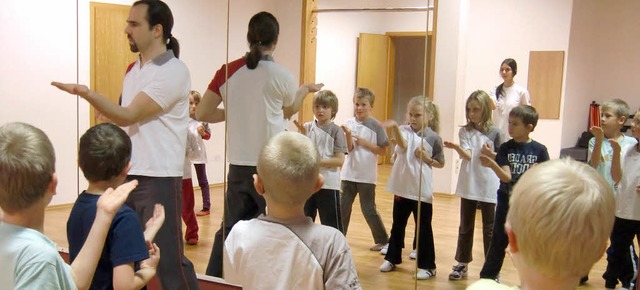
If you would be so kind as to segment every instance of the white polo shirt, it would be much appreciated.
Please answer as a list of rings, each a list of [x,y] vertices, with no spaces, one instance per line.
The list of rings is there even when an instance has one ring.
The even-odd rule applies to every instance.
[[[149,120],[123,128],[128,132],[132,142],[132,167],[128,174],[155,177],[182,177],[187,138],[189,101],[188,95],[191,88],[190,74],[185,64],[174,56],[172,50],[168,51],[147,62],[141,67],[140,58],[131,66],[124,78],[121,99],[121,105],[126,107],[131,104],[137,94],[143,91],[164,110],[160,115]]]
[[[247,67],[245,58],[238,59],[228,64],[228,72],[225,64],[217,71],[208,88],[210,90],[222,97],[226,113],[229,145],[227,152],[228,162],[234,165],[257,166],[259,152],[270,138],[285,130],[285,122],[283,108],[292,104],[296,95],[297,85],[293,75],[284,67],[272,61],[269,56],[265,56],[258,64],[256,68],[252,70]]]

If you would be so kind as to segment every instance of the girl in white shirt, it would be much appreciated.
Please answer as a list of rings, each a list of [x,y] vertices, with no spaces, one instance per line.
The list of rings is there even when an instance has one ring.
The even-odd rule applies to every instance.
[[[488,154],[495,158],[495,150],[501,142],[500,130],[493,126],[491,119],[492,100],[488,94],[480,89],[470,95],[466,102],[466,118],[467,124],[459,129],[459,144],[445,141],[444,146],[456,151],[462,160],[455,194],[461,197],[460,212],[460,222],[457,247],[455,258],[457,262],[449,276],[449,280],[458,280],[467,276],[468,263],[472,261],[472,251],[476,209],[480,209],[482,214],[484,251],[485,257],[488,252],[492,236],[496,202],[499,179],[490,168],[483,167],[478,156],[482,154]]]
[[[500,75],[503,79],[503,83],[499,85],[493,90],[490,93],[493,103],[493,123],[497,126],[501,133],[501,142],[507,142],[510,138],[508,131],[508,119],[510,111],[519,105],[530,105],[531,103],[530,97],[527,89],[515,83],[514,78],[517,73],[517,64],[515,60],[507,57],[501,64],[500,69]]]
[[[418,271],[416,275],[416,279],[428,279],[436,275],[435,254],[433,232],[431,224],[433,212],[432,203],[432,168],[444,168],[444,158],[442,140],[437,134],[439,123],[439,117],[438,110],[434,103],[424,96],[418,96],[411,99],[407,107],[409,124],[400,126],[393,120],[385,120],[384,127],[391,127],[397,139],[395,150],[396,157],[387,186],[387,191],[394,193],[393,223],[385,260],[380,267],[380,271],[389,272],[402,262],[401,254],[404,242],[406,224],[410,214],[418,215],[418,208],[420,205],[420,215],[418,219],[419,237],[418,236],[417,259]]]

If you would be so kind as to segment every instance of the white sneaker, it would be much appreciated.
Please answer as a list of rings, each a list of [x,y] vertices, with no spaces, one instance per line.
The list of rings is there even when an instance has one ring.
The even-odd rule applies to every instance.
[[[380,251],[381,256],[382,255],[386,255],[388,251],[388,243],[385,245],[384,245]]]
[[[384,260],[384,261],[380,267],[381,268],[379,268],[381,272],[388,272],[392,271],[395,267],[395,265],[390,262],[386,260]]]
[[[417,253],[415,249],[410,253],[409,258],[413,260],[417,259]]]
[[[416,275],[416,279],[421,280],[426,280],[431,278],[435,276],[436,274],[436,269],[421,269],[419,268],[417,273]]]

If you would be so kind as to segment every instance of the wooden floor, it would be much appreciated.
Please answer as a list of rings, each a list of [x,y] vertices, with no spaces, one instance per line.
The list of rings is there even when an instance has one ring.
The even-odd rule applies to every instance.
[[[398,265],[395,272],[381,273],[378,268],[384,257],[377,252],[368,251],[373,244],[371,233],[359,209],[359,203],[356,199],[347,238],[353,255],[361,283],[364,289],[427,289],[465,289],[467,285],[478,279],[483,260],[480,212],[476,219],[476,232],[474,240],[474,261],[470,264],[469,278],[459,281],[448,281],[448,275],[455,262],[454,258],[457,240],[457,231],[459,220],[459,199],[454,196],[437,194],[434,199],[433,206],[434,210],[433,225],[436,251],[437,275],[432,279],[415,283],[412,274],[415,270],[415,261],[408,258],[413,237],[414,225],[410,217],[405,243],[407,247],[404,251],[405,263]],[[212,206],[212,215],[198,218],[200,229],[200,243],[195,246],[186,246],[186,255],[194,264],[198,273],[204,273],[212,246],[214,233],[218,230],[221,221],[223,192],[221,188],[213,188],[211,192]],[[45,228],[45,234],[61,247],[68,247],[66,236],[66,222],[69,216],[70,206],[57,206],[47,209]],[[379,168],[379,183],[377,189],[376,203],[387,230],[390,231],[392,220],[392,195],[385,191],[386,183],[390,170],[390,166],[382,164]],[[606,265],[604,257],[595,265],[590,274],[591,281],[578,289],[604,289],[604,282],[601,277]],[[518,285],[518,276],[509,257],[507,255],[501,275],[501,281],[508,285]],[[196,210],[200,209],[202,199],[196,196]]]

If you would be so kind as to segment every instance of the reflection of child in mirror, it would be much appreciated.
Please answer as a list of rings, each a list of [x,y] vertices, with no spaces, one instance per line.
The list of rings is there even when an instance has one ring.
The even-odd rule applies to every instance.
[[[207,158],[206,153],[206,148],[203,140],[209,140],[211,136],[211,132],[208,123],[204,122],[199,122],[195,120],[195,115],[196,109],[201,100],[201,95],[197,91],[192,90],[189,97],[190,109],[189,111],[190,115],[189,130],[190,134],[197,133],[198,137],[196,140],[197,146],[194,151],[192,151],[189,157],[195,168],[199,186],[201,190],[203,203],[203,208],[195,215],[200,216],[205,216],[210,214],[210,192],[206,169]]]
[[[320,190],[312,195],[306,203],[305,208],[305,214],[310,217],[315,221],[316,214],[319,212],[321,224],[333,227],[341,231],[343,227],[340,210],[340,168],[344,161],[344,156],[347,151],[345,137],[343,130],[333,122],[338,110],[338,99],[334,93],[328,90],[322,90],[315,94],[313,101],[313,111],[316,120],[300,125],[297,121],[293,120],[300,132],[310,138],[317,148],[320,153],[322,158],[320,162],[320,171],[324,178],[324,184]]]
[[[402,262],[401,254],[404,243],[405,229],[410,214],[417,215],[419,206],[421,207],[419,221],[417,247],[417,259],[418,271],[415,279],[428,279],[436,275],[435,252],[433,233],[431,222],[433,214],[432,197],[433,189],[432,168],[444,168],[444,156],[442,140],[437,133],[439,125],[439,114],[436,105],[424,96],[418,96],[411,99],[407,107],[409,119],[408,125],[399,125],[393,120],[384,121],[384,127],[390,127],[395,135],[397,144],[394,151],[397,156],[387,185],[387,191],[394,193],[393,216],[393,223],[385,260],[380,267],[380,271],[389,272]]]
[[[501,142],[501,133],[493,124],[491,118],[491,98],[487,93],[481,90],[476,90],[466,100],[466,125],[459,129],[459,144],[445,141],[444,146],[456,151],[462,160],[455,194],[461,198],[460,205],[460,221],[455,259],[458,263],[453,269],[449,276],[449,280],[458,280],[467,276],[468,265],[472,260],[472,252],[476,210],[480,209],[482,214],[484,255],[487,255],[492,238],[496,201],[496,195],[499,185],[499,179],[491,169],[482,166],[479,157],[484,149],[490,151],[491,156],[495,156],[495,151]]]

